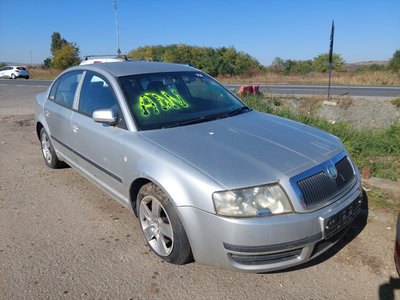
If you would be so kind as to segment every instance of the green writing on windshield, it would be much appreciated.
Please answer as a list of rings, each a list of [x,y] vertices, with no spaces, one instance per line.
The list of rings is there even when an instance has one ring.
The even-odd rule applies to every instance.
[[[158,94],[153,92],[147,92],[139,97],[139,102],[138,106],[139,110],[144,117],[148,117],[152,114],[158,114],[162,111],[167,111],[173,109],[188,108],[189,106],[184,100],[178,93],[178,92],[174,90],[170,90],[170,93],[166,92],[167,91],[162,91]]]

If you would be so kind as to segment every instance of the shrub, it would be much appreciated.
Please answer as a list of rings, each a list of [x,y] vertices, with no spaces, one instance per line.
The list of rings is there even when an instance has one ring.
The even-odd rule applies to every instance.
[[[372,64],[371,65],[363,66],[356,69],[355,70],[354,72],[357,73],[374,72],[379,71],[383,71],[385,70],[385,66],[384,65]]]
[[[400,72],[400,50],[397,50],[393,55],[389,62],[388,68],[394,72]]]
[[[400,108],[400,97],[399,95],[396,99],[392,100],[392,104],[399,108]]]
[[[189,63],[209,74],[214,76],[223,74],[234,75],[239,75],[244,74],[258,70],[262,71],[265,69],[257,60],[246,53],[238,51],[233,47],[224,47],[218,48],[191,46],[183,44],[164,46],[150,46],[140,47],[130,52],[128,56],[132,58],[175,63]]]
[[[330,54],[326,53],[325,54],[321,54],[313,59],[313,67],[314,71],[324,73],[329,72],[329,64],[330,66],[329,59],[329,55]],[[345,62],[341,56],[340,54],[333,54],[332,61],[332,70],[339,72],[341,72],[345,71]]]

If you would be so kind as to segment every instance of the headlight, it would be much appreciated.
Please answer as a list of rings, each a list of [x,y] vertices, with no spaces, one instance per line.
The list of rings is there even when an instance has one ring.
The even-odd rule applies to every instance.
[[[289,213],[293,211],[290,202],[282,188],[277,183],[272,185],[268,185],[242,189],[218,192],[213,193],[213,200],[217,214],[226,216],[239,217],[249,217],[273,215]]]

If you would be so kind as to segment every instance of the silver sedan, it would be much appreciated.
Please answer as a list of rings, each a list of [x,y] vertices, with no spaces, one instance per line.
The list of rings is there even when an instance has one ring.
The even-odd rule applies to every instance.
[[[243,271],[262,272],[286,268],[306,262],[324,252],[342,237],[360,211],[361,201],[361,189],[359,173],[343,144],[334,136],[314,128],[285,119],[252,110],[233,94],[209,76],[191,66],[149,62],[128,61],[77,66],[69,69],[58,76],[47,91],[36,97],[36,130],[41,143],[44,160],[48,167],[57,168],[66,163],[80,172],[134,212],[138,217],[144,236],[153,252],[166,261],[176,264],[183,264],[195,260],[200,263]]]

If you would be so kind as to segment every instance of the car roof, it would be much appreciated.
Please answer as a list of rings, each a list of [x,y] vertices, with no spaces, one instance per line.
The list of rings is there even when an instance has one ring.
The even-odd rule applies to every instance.
[[[99,69],[107,71],[117,77],[131,75],[143,74],[148,73],[176,72],[185,71],[196,71],[196,69],[187,65],[170,63],[152,62],[145,61],[127,60],[129,61],[117,62],[90,64],[82,65],[75,67],[71,68],[71,70],[74,69],[93,71],[99,70]]]

